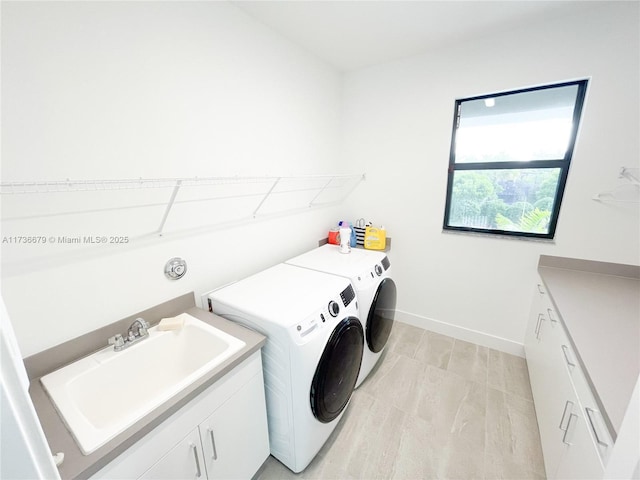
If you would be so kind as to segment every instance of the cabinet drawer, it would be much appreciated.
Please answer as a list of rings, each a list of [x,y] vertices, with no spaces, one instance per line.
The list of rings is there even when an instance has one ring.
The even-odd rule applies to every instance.
[[[611,450],[612,442],[583,371],[578,357],[570,341],[561,316],[556,310],[551,298],[540,281],[535,287],[525,345],[533,395],[548,478],[602,478],[605,465]]]
[[[580,403],[574,395],[567,403],[559,426],[562,436],[561,441],[562,449],[557,468],[553,473],[547,472],[550,478],[555,478],[559,480],[574,480],[597,479],[603,478],[604,469],[588,431],[588,422],[580,408]]]
[[[598,453],[602,466],[606,465],[607,461],[612,450],[613,440],[609,433],[592,390],[590,387],[577,355],[561,322],[558,322],[559,327],[554,332],[557,347],[560,348],[565,367],[570,379],[581,408],[581,413],[595,447]]]
[[[555,311],[555,307],[554,307],[549,295],[546,290],[543,284],[540,281],[537,285],[537,289],[539,296],[539,300],[538,307],[540,312],[544,315],[551,325],[558,326],[560,325],[559,314]]]
[[[596,447],[602,463],[605,467],[613,448],[614,442],[606,425],[599,406],[595,399],[593,393],[581,368],[574,368],[571,375],[573,385],[582,408],[582,413],[585,419],[591,439]]]

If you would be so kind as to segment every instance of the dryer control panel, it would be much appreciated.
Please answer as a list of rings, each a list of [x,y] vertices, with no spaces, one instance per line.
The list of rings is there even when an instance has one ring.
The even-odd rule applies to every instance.
[[[375,284],[379,281],[378,277],[375,272],[375,266],[372,265],[371,267],[361,272],[356,276],[352,278],[352,282],[354,282],[354,285],[357,290],[360,291],[370,287]]]
[[[390,266],[390,262],[387,256],[385,256],[382,260],[382,266],[383,266],[385,271],[389,270]]]

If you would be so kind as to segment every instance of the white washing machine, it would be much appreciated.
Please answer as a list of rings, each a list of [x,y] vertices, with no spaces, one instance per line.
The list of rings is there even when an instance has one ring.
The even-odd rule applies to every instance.
[[[364,330],[358,318],[357,303],[353,287],[348,279],[284,264],[280,264],[259,273],[206,294],[206,300],[211,311],[223,317],[263,333],[268,338],[262,353],[271,454],[297,474],[307,467],[337,425],[351,397],[359,373],[364,344]]]
[[[391,277],[391,267],[389,259],[384,252],[352,248],[350,253],[346,254],[340,253],[340,246],[327,244],[286,261],[285,263],[317,271],[341,276],[350,280],[355,288],[359,306],[360,318],[365,331],[365,345],[360,373],[356,384],[356,388],[364,381],[379,360],[389,337],[392,328],[395,315],[397,292],[395,283]]]

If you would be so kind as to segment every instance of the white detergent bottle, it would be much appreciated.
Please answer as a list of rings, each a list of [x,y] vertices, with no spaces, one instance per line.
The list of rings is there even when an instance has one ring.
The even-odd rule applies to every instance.
[[[351,250],[350,242],[351,236],[351,229],[347,226],[349,225],[342,222],[344,224],[340,226],[339,232],[340,234],[340,253],[348,254]]]

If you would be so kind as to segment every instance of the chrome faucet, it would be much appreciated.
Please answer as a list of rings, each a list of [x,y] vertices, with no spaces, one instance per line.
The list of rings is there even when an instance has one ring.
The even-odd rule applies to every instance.
[[[109,338],[107,343],[110,345],[114,345],[114,350],[119,351],[123,350],[149,336],[148,330],[150,326],[143,318],[137,318],[130,326],[127,331],[126,338],[119,334]]]

